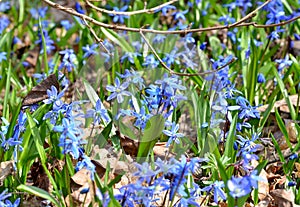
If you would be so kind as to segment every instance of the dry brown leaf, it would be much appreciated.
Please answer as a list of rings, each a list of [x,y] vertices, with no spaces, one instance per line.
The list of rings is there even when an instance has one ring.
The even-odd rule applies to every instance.
[[[295,125],[295,122],[292,120],[285,119],[284,122],[285,120],[285,125],[288,133],[289,139],[292,143],[296,143],[297,142],[298,132]]]
[[[275,112],[275,108],[279,108],[281,112],[282,111],[288,113],[290,113],[288,106],[287,108],[287,104],[285,100],[286,99],[281,99],[283,100],[276,101],[274,104],[273,108],[272,108],[271,112]],[[290,102],[295,106],[300,105],[300,100],[297,105],[298,94],[289,96]],[[262,112],[266,111],[269,106],[269,104],[268,104],[261,106],[256,109],[261,112]]]
[[[74,206],[87,207],[89,206],[92,200],[92,197],[90,192],[89,191],[86,193],[81,193],[82,190],[89,188],[89,184],[87,182],[86,184],[66,197],[65,200],[66,205],[69,207],[69,206]],[[72,205],[71,205],[71,201],[72,201]]]
[[[288,191],[284,189],[277,189],[270,191],[270,195],[273,197],[275,205],[277,206],[284,207],[294,207],[294,197],[295,199],[294,193],[290,190]]]
[[[84,168],[80,170],[71,177],[72,180],[77,184],[82,186],[89,182],[91,179],[90,177],[91,173],[90,171]]]
[[[259,176],[262,180],[263,181],[258,181],[258,196],[259,200],[262,200],[266,198],[269,192],[269,185],[267,176],[267,172],[263,169],[262,169],[259,175]],[[253,167],[257,167],[259,163],[257,162],[259,161],[253,160],[251,163]],[[254,196],[253,191],[251,195],[252,197]]]
[[[267,179],[267,174],[265,170],[263,168],[258,176],[266,181],[258,181],[258,196],[259,200],[262,200],[266,198],[269,192],[269,185]]]
[[[167,159],[169,159],[175,155],[168,150],[170,149],[166,147],[166,142],[159,142],[161,143],[156,143],[153,149],[154,154],[159,157],[163,159],[167,156]]]
[[[128,154],[134,157],[136,157],[138,152],[138,142],[134,140],[127,137],[120,137],[120,143],[126,154]]]
[[[12,175],[14,171],[13,167],[14,163],[14,161],[10,160],[12,161],[8,161],[2,162],[0,164],[0,185],[1,187],[4,180],[7,176]]]
[[[97,152],[100,157],[100,159],[95,159],[93,160],[99,163],[105,170],[107,168],[107,164],[109,164],[111,169],[113,169],[115,173],[128,172],[129,170],[129,168],[128,163],[127,163],[123,161],[119,161],[119,156],[117,155],[112,155],[112,154],[107,151],[109,150],[103,149],[98,149]]]
[[[300,178],[300,163],[296,162],[294,166],[295,166],[296,170],[295,172],[295,176],[296,178]]]

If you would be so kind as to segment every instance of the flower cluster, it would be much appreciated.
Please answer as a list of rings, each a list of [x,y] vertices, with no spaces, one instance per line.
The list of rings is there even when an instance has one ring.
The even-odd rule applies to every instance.
[[[121,85],[119,78],[116,78],[116,86],[107,86],[107,90],[113,93],[109,96],[107,100],[111,100],[117,98],[118,103],[122,103],[124,99],[123,96],[132,96],[132,94],[124,89],[128,88],[130,83],[136,86],[139,90],[143,90],[146,92],[140,98],[140,102],[141,106],[134,105],[132,100],[130,100],[131,109],[123,109],[118,112],[117,119],[121,116],[130,116],[135,118],[134,126],[140,129],[144,130],[144,129],[149,118],[156,114],[162,114],[166,120],[170,116],[171,116],[174,110],[178,105],[180,101],[188,99],[179,92],[186,89],[186,87],[182,85],[182,83],[177,76],[169,76],[165,73],[162,80],[155,81],[155,84],[150,84],[147,88],[143,83],[144,81],[138,72],[126,70],[125,74],[119,74],[125,80]],[[174,126],[170,131],[166,130],[164,134],[169,135],[176,132],[174,130],[179,128]],[[170,141],[175,140],[178,142],[177,138],[182,137],[178,135],[176,139],[172,136],[170,136]]]
[[[200,196],[201,191],[198,185],[192,181],[188,185],[188,177],[192,177],[191,176],[196,164],[200,162],[201,160],[194,158],[188,161],[185,156],[181,156],[181,160],[179,161],[173,158],[170,160],[165,162],[158,158],[153,169],[146,161],[142,164],[136,164],[137,170],[132,176],[138,177],[136,183],[131,183],[120,188],[118,193],[114,197],[126,206],[142,205],[146,206],[150,206],[157,202],[162,195],[169,199],[164,202],[168,202],[169,205],[182,206],[189,206],[187,205],[199,206],[199,204],[194,200]],[[174,200],[177,195],[180,198],[175,205]]]
[[[45,104],[52,104],[52,109],[44,115],[43,120],[49,119],[50,123],[54,125],[53,130],[54,132],[58,132],[60,134],[58,146],[62,147],[62,154],[70,154],[75,159],[81,158],[81,161],[77,163],[76,170],[79,170],[84,167],[91,171],[91,178],[94,179],[95,167],[91,162],[89,157],[86,156],[82,147],[86,142],[82,137],[83,133],[80,126],[81,122],[76,120],[76,118],[83,115],[79,107],[79,102],[74,102],[69,104],[65,103],[61,100],[65,89],[59,93],[57,88],[51,85],[51,90],[47,90],[48,99],[44,100]]]
[[[11,197],[12,194],[11,193],[7,193],[7,189],[5,190],[4,191],[0,193],[0,206],[5,207],[18,207],[20,203],[20,198],[17,198],[14,202],[13,204],[8,198]]]

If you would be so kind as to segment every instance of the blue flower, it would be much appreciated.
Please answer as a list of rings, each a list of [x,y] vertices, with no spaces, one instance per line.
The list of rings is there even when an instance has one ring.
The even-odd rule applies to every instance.
[[[11,8],[10,2],[8,1],[4,2],[0,2],[0,12],[5,12]]]
[[[293,160],[298,159],[298,154],[297,153],[293,153],[293,154],[289,156],[289,160]]]
[[[1,139],[0,137],[2,144],[1,142],[1,147],[5,150],[3,151],[8,151],[9,149],[9,147],[13,147],[19,145],[23,144],[22,143],[22,140],[17,140],[13,137],[8,139],[9,140],[5,140],[5,139],[1,133],[2,137]]]
[[[3,15],[0,17],[0,36],[4,30],[9,26],[10,22],[9,18]]]
[[[48,98],[42,101],[46,104],[52,104],[53,102],[53,109],[55,110],[61,108],[61,107],[63,103],[61,99],[63,97],[64,93],[64,91],[61,91],[59,94],[58,91],[55,86],[52,85],[51,88],[51,90],[48,89],[47,92]]]
[[[133,176],[137,176],[141,182],[147,181],[145,182],[149,183],[150,182],[150,178],[151,180],[156,174],[152,169],[151,171],[151,167],[148,162],[144,162],[141,164],[135,163],[135,165],[137,169],[133,174]]]
[[[187,46],[187,42],[185,42],[185,49],[184,51],[180,53],[181,58],[182,56],[182,61],[186,67],[188,67],[192,69],[195,69],[198,65],[194,60],[196,56],[196,45],[193,45],[193,47],[189,47]]]
[[[142,77],[141,72],[137,71],[136,71],[132,69],[130,71],[127,69],[126,68],[124,74],[119,74],[118,72],[118,75],[122,78],[127,80],[125,81],[129,81],[129,82],[134,84],[135,85],[140,89],[138,90],[142,90],[145,86],[144,83],[144,79]]]
[[[75,64],[77,61],[76,55],[74,54],[74,50],[72,49],[68,49],[61,51],[58,53],[63,55],[63,59],[61,65],[60,64],[59,69],[66,68],[68,72],[71,72],[73,68],[77,67],[75,65]]]
[[[182,81],[178,79],[178,76],[174,75],[173,75],[170,77],[169,78],[167,74],[164,74],[164,76],[162,80],[159,80],[155,81],[156,84],[161,85],[163,93],[163,95],[167,96],[171,96],[175,95],[175,91],[178,90],[186,90],[186,87],[182,85]]]
[[[284,29],[280,29],[278,26],[275,31],[272,31],[270,35],[267,37],[272,40],[277,39],[280,37],[278,33],[281,33],[285,31]]]
[[[293,61],[289,60],[289,55],[286,55],[284,59],[277,59],[274,61],[280,65],[278,65],[278,69],[279,73],[281,71],[286,67],[288,67],[292,65]]]
[[[60,23],[66,30],[70,30],[68,29],[72,28],[73,24],[71,24],[69,20],[61,20]]]
[[[50,119],[50,123],[54,125],[55,125],[59,115],[59,111],[53,110],[48,111],[45,115],[44,114],[43,120]]]
[[[151,54],[147,56],[143,64],[142,65],[150,68],[151,69],[157,68],[158,64],[159,66],[159,61],[155,59],[154,55],[152,54]]]
[[[121,84],[119,78],[116,77],[115,80],[115,86],[110,85],[106,86],[106,89],[112,93],[107,99],[107,101],[109,101],[115,98],[117,98],[118,103],[122,103],[124,100],[123,96],[131,96],[131,93],[127,91],[126,90],[129,85],[129,82],[126,81]]]
[[[100,124],[101,120],[102,120],[106,123],[110,122],[111,120],[106,109],[104,107],[100,99],[98,99],[95,106],[95,109],[91,109],[87,111],[86,117],[93,117],[94,119],[94,124]]]
[[[178,144],[180,143],[179,138],[184,137],[184,134],[180,133],[177,133],[177,132],[179,129],[179,125],[173,122],[171,128],[171,130],[163,130],[163,133],[169,137],[169,139],[166,145],[167,146],[169,146],[173,141]]]
[[[39,17],[44,18],[46,15],[46,13],[48,9],[48,7],[42,7],[37,9],[35,8],[31,8],[30,11],[31,14],[34,19],[38,19]]]
[[[266,24],[274,24],[272,23],[276,24],[280,23],[282,21],[286,20],[287,18],[285,15],[285,14],[284,10],[277,10],[273,8],[269,7],[270,9],[269,13],[267,14],[268,22],[267,20]]]
[[[91,162],[90,158],[85,155],[83,155],[81,156],[82,160],[79,161],[76,166],[75,170],[78,171],[83,168],[84,168],[88,170],[91,172],[91,179],[94,180],[94,175],[96,172],[96,166]]]
[[[251,185],[249,184],[248,180],[243,177],[233,177],[227,182],[227,186],[230,192],[230,194],[233,198],[237,198],[242,197],[250,193],[252,189]]]
[[[65,154],[69,153],[75,158],[73,159],[78,159],[83,153],[82,154],[81,146],[87,142],[81,139],[81,132],[79,128],[76,124],[75,121],[71,120],[71,121],[66,118],[63,118],[62,123],[62,125],[58,125],[53,127],[53,131],[62,133],[60,134],[59,145],[57,146],[63,147],[63,149],[62,153]]]
[[[183,15],[187,14],[188,10],[184,10],[186,11],[178,11],[173,13],[172,15],[173,15],[175,20],[181,20],[185,21],[186,19],[187,18]]]
[[[159,44],[163,43],[166,37],[166,35],[158,34],[156,35],[155,35],[152,41],[153,44]]]
[[[141,56],[141,54],[136,52],[126,52],[121,58],[121,63],[123,63],[125,59],[129,59],[127,60],[131,63],[134,64],[134,58],[139,57],[137,56]]]
[[[224,22],[224,26],[225,25],[231,24],[235,22],[235,18],[229,16],[229,15],[225,15],[219,18],[220,23],[221,22]]]
[[[51,36],[49,36],[47,31],[43,29],[44,30],[42,30],[46,46],[46,51],[48,55],[50,53],[55,49],[54,42],[50,37]],[[42,35],[39,29],[38,36],[39,38],[36,42],[35,40],[35,44],[39,44],[41,51],[40,49],[40,53],[41,55],[44,51],[44,47],[42,37]]]
[[[163,16],[167,16],[169,11],[172,10],[176,10],[176,7],[172,5],[168,5],[164,6],[162,9],[161,7],[162,14]],[[159,11],[158,9],[157,11]]]
[[[166,53],[164,58],[162,59],[166,64],[169,68],[173,63],[175,63],[179,64],[180,63],[178,59],[180,54],[177,54],[177,50],[179,49],[175,48],[169,53]]]
[[[20,198],[17,198],[13,204],[10,200],[6,200],[5,203],[6,204],[5,207],[18,207],[20,204]]]
[[[226,200],[226,195],[224,191],[221,189],[225,187],[225,186],[223,181],[215,181],[214,183],[209,186],[203,188],[202,190],[205,191],[209,192],[213,190],[214,196],[214,202],[217,203],[218,203],[218,197],[221,197],[221,199]]]
[[[155,109],[157,109],[160,105],[162,102],[162,92],[160,88],[161,87],[156,86],[151,84],[145,91],[147,95],[146,99],[147,105],[150,111],[154,108]]]
[[[127,20],[128,16],[126,15],[119,15],[109,14],[109,16],[113,16],[113,22],[115,23],[119,23],[124,24],[124,19],[126,18]],[[128,8],[128,6],[127,5],[123,6],[120,10],[118,7],[113,7],[113,10],[117,12],[120,11],[126,11]]]
[[[205,50],[207,46],[208,43],[206,42],[202,42],[204,43],[201,43],[199,47],[200,47],[201,50]]]
[[[241,107],[240,110],[239,115],[238,115],[240,119],[249,118],[260,118],[260,115],[256,108],[251,106],[248,100],[247,100],[243,97],[240,96],[236,98],[236,103]]]
[[[257,78],[257,82],[260,83],[264,83],[266,81],[264,75],[261,73],[259,73]]]
[[[7,193],[8,189],[5,189],[0,195],[0,206],[6,206],[6,204],[4,202],[6,199],[12,195],[11,193]]]
[[[77,3],[76,1],[75,5],[75,9],[78,13],[83,14],[85,14],[85,12],[78,1]]]
[[[91,46],[87,45],[84,47],[82,47],[82,49],[84,52],[83,58],[87,58],[91,56],[92,55],[97,55],[98,53],[98,52],[94,50],[98,47],[98,44],[92,44]]]
[[[133,112],[133,115],[136,119],[134,126],[135,126],[142,129],[142,131],[145,127],[147,122],[150,118],[153,115],[146,113],[145,108],[146,107],[142,106],[139,113],[135,112]]]
[[[7,60],[6,54],[8,53],[5,52],[0,52],[0,64],[3,60]]]

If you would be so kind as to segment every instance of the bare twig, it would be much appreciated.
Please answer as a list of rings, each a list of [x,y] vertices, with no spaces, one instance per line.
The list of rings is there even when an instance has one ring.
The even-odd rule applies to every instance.
[[[243,23],[247,20],[253,17],[258,11],[260,9],[271,1],[273,0],[267,0],[266,2],[256,9],[238,21],[232,24],[220,26],[209,27],[205,28],[189,29],[181,30],[167,31],[150,29],[140,28],[133,28],[124,26],[108,24],[98,21],[84,14],[81,14],[75,11],[74,9],[65,7],[53,2],[50,0],[43,0],[44,2],[50,6],[62,11],[66,12],[72,15],[79,17],[96,25],[101,27],[110,29],[117,30],[133,32],[138,32],[142,31],[144,33],[167,34],[178,34],[195,33],[199,33],[207,31],[220,30],[229,29],[235,27],[249,26],[253,26],[257,28],[266,28],[286,25],[300,18],[300,16],[295,17],[289,20],[276,24],[264,25],[260,25],[254,22],[247,23]]]
[[[108,49],[107,49],[103,43],[103,40],[100,38],[98,36],[94,30],[83,17],[83,20],[85,24],[88,28],[98,43],[99,44],[100,44],[109,55],[112,55]]]
[[[152,8],[147,9],[145,8],[141,10],[131,11],[125,12],[127,11],[122,11],[108,10],[101,8],[98,7],[93,4],[88,0],[86,0],[84,1],[88,4],[87,5],[99,12],[104,13],[116,15],[124,15],[128,16],[145,13],[150,14],[155,12],[156,11],[157,11],[165,6],[172,4],[178,1],[179,0],[172,0],[157,6]]]
[[[235,61],[234,57],[231,61],[230,61],[224,65],[216,69],[217,70],[203,72],[199,73],[184,73],[176,72],[169,68],[163,61],[156,52],[155,50],[149,42],[141,30],[140,33],[142,37],[147,45],[164,68],[171,74],[177,75],[180,76],[190,76],[188,77],[194,76],[205,75],[215,73],[229,65]]]

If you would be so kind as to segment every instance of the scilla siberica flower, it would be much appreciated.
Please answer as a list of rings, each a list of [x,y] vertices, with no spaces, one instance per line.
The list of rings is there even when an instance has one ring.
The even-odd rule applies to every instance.
[[[10,9],[11,7],[10,2],[8,1],[6,2],[0,2],[0,12],[4,12]]]
[[[83,47],[82,48],[82,49],[84,52],[83,58],[87,58],[93,55],[97,55],[98,53],[98,52],[94,50],[98,47],[98,44],[93,44],[90,46],[91,45],[87,45]]]
[[[124,20],[125,18],[128,19],[128,16],[124,15],[120,15],[110,14],[108,15],[113,17],[113,22],[115,23],[119,23],[124,24]],[[120,9],[117,7],[113,7],[113,10],[118,12],[119,11],[123,11],[123,12],[127,10],[128,8],[128,6],[126,5]]]
[[[58,91],[55,86],[52,85],[51,88],[51,90],[48,89],[47,92],[48,98],[43,101],[46,104],[52,104],[53,102],[53,107],[54,109],[59,108],[62,106],[63,102],[61,101],[61,97],[63,97],[64,93],[64,91],[63,91],[59,93],[58,92]]]
[[[3,60],[7,60],[6,54],[8,53],[5,52],[0,52],[0,64]]]
[[[109,91],[113,93],[107,98],[107,101],[109,101],[115,98],[117,98],[118,103],[122,103],[124,101],[124,97],[122,96],[131,96],[131,93],[128,91],[125,90],[129,87],[129,82],[126,81],[121,84],[119,78],[116,77],[115,80],[115,86],[111,85],[107,85],[106,88]]]
[[[101,123],[101,119],[104,123],[107,123],[111,121],[111,120],[106,109],[104,107],[100,99],[98,99],[95,106],[95,109],[91,109],[87,111],[86,117],[90,117],[94,118],[94,124],[99,124]]]
[[[68,72],[71,72],[74,67],[75,69],[75,64],[74,64],[77,60],[75,53],[74,55],[74,50],[72,49],[68,49],[61,51],[58,53],[63,55],[63,59],[61,65],[60,64],[59,69],[66,68]]]
[[[42,30],[46,46],[46,51],[48,55],[50,53],[55,49],[54,42],[50,37],[51,36],[49,36],[47,31],[43,29],[44,30]],[[42,35],[39,29],[38,36],[39,38],[36,42],[35,40],[35,44],[38,44],[39,45],[41,50],[40,49],[40,53],[41,55],[44,51],[44,47],[42,37]]]
[[[37,9],[35,8],[31,8],[30,11],[31,14],[34,19],[39,19],[39,17],[44,18],[46,15],[46,13],[48,9],[48,7],[42,7]]]
[[[1,206],[6,207],[15,207],[19,206],[20,202],[20,198],[16,199],[14,203],[13,203],[9,200],[7,199],[12,195],[11,193],[7,193],[8,189],[5,189],[2,193],[1,191],[0,198],[0,206],[3,207]]]
[[[3,15],[0,17],[0,36],[4,30],[9,26],[10,22],[9,18]]]
[[[279,64],[278,66],[278,70],[279,72],[283,70],[283,69],[292,65],[293,63],[293,61],[289,60],[289,55],[286,55],[284,59],[276,59],[275,62]]]
[[[63,148],[63,149],[62,153],[65,154],[69,153],[75,158],[73,159],[78,159],[81,154],[82,156],[81,146],[87,142],[83,140],[82,141],[81,136],[82,132],[81,131],[74,120],[68,120],[67,118],[63,118],[62,121],[62,125],[57,125],[53,127],[53,131],[58,132],[60,132],[59,146]]]
[[[184,137],[184,134],[180,133],[177,133],[177,132],[179,129],[179,125],[173,122],[170,130],[163,130],[163,133],[169,137],[169,139],[166,145],[167,146],[169,146],[171,143],[173,141],[178,144],[180,143],[179,138]]]
[[[226,187],[225,186],[223,181],[215,181],[214,183],[208,186],[203,188],[202,190],[208,192],[209,192],[213,191],[214,197],[214,202],[217,203],[218,203],[218,198],[221,197],[221,199],[226,200],[226,195],[222,188]]]
[[[117,72],[117,73],[121,78],[126,80],[135,85],[140,89],[138,90],[142,90],[145,86],[144,83],[144,79],[142,77],[141,71],[136,71],[132,69],[131,70],[125,69],[125,70],[124,74],[121,74]]]

